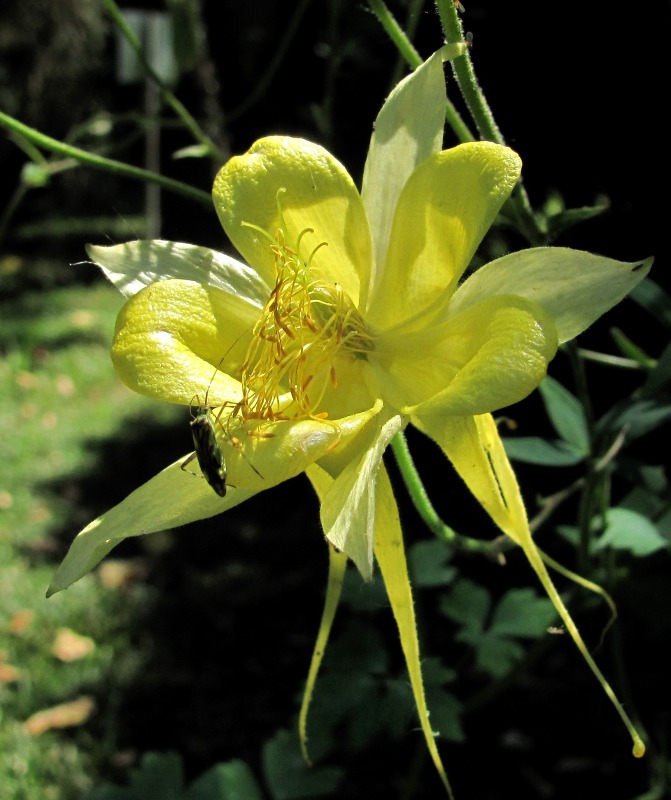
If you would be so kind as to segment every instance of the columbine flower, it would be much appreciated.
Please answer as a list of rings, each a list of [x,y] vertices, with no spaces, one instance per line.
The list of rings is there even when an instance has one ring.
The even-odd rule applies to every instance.
[[[392,438],[410,423],[438,444],[496,524],[522,547],[575,641],[602,680],[555,588],[531,538],[523,502],[490,412],[524,399],[540,382],[559,344],[573,338],[618,301],[648,272],[648,263],[627,264],[564,248],[534,248],[500,258],[460,282],[478,246],[520,176],[520,159],[512,150],[481,141],[441,151],[445,94],[440,53],[436,55],[394,90],[377,119],[360,194],[343,166],[321,146],[299,139],[279,136],[261,139],[244,155],[230,159],[216,177],[212,196],[225,231],[247,264],[207,249],[166,242],[137,242],[111,248],[91,248],[92,256],[130,299],[120,313],[113,348],[114,365],[123,381],[137,391],[164,401],[208,407],[227,470],[228,489],[224,498],[174,463],[80,533],[55,577],[50,591],[62,589],[90,569],[120,540],[215,515],[294,475],[306,472],[320,497],[323,529],[332,546],[330,591],[320,637],[326,641],[347,557],[369,578],[377,558],[399,628],[422,725],[433,758],[447,786],[425,707],[411,597],[396,503],[381,456]],[[307,695],[321,657],[315,654]]]

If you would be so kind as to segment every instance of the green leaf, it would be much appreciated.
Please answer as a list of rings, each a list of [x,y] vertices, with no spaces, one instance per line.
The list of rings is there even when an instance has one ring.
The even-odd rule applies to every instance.
[[[576,526],[560,525],[556,527],[556,532],[566,541],[576,547],[579,545],[580,539],[580,531]]]
[[[500,638],[493,636],[483,640],[476,649],[475,659],[477,668],[496,679],[501,678],[511,671],[515,664],[522,660],[525,651],[523,647],[512,639]]]
[[[645,352],[642,348],[637,345],[625,334],[618,328],[615,327],[610,330],[611,335],[623,356],[631,359],[641,366],[647,369],[653,368],[657,362]]]
[[[556,467],[576,465],[585,459],[585,453],[577,450],[571,445],[563,441],[549,441],[536,437],[502,437],[508,457],[521,462]]]
[[[604,532],[594,545],[594,550],[602,550],[608,547],[628,551],[637,556],[645,556],[657,551],[668,547],[668,543],[649,519],[641,514],[626,508],[610,508],[606,514],[607,525]]]
[[[610,208],[610,200],[606,197],[598,199],[597,203],[592,206],[585,206],[563,210],[548,217],[547,222],[548,233],[553,238],[573,227],[578,224],[601,215]]]
[[[467,579],[461,579],[447,596],[442,598],[439,606],[440,612],[463,627],[459,637],[464,641],[474,641],[478,639],[484,629],[491,605],[491,597],[488,590]]]
[[[385,674],[388,669],[388,656],[380,632],[370,624],[364,621],[352,620],[340,634],[331,641],[328,651],[328,670],[340,673],[351,672],[367,672],[373,674]]]
[[[347,570],[344,579],[340,602],[359,612],[376,612],[387,605],[388,600],[386,590],[378,571],[374,570],[372,581],[366,581],[357,570]]]
[[[428,587],[443,586],[452,582],[457,574],[457,568],[448,565],[451,555],[451,551],[445,543],[435,539],[415,543],[409,550],[409,559],[412,578],[412,585],[416,587]]]
[[[641,400],[633,402],[629,399],[619,403],[598,421],[597,428],[601,434],[618,433],[625,429],[627,441],[630,441],[650,433],[657,428],[671,420],[671,403],[654,400]]]
[[[654,397],[671,386],[671,342],[665,348],[657,361],[655,366],[649,373],[645,383],[641,390],[644,397]]]
[[[137,800],[134,796],[130,795],[127,787],[120,787],[109,784],[105,784],[94,788],[81,797],[81,800]]]
[[[511,590],[506,593],[495,607],[489,632],[501,637],[508,636],[535,638],[542,636],[546,631],[549,625],[556,619],[557,613],[551,601],[545,597],[541,597],[530,587],[517,590]]]
[[[423,660],[422,669],[428,708],[430,709],[432,728],[447,740],[458,742],[465,741],[465,735],[461,723],[461,717],[463,705],[450,691],[446,690],[445,685],[455,680],[457,674],[455,670],[447,668],[439,658],[428,658]]]
[[[204,158],[210,156],[210,151],[207,145],[203,144],[195,144],[180,149],[173,152],[172,157],[173,159],[177,160],[185,158]]]
[[[671,328],[671,296],[658,284],[650,278],[647,277],[630,292],[630,297],[646,310],[655,320],[668,328]]]
[[[149,752],[143,756],[139,767],[131,771],[129,785],[130,797],[144,800],[180,800],[184,786],[182,759],[177,753],[169,752],[165,753]]]
[[[540,384],[539,389],[548,416],[558,435],[576,451],[588,455],[590,448],[590,441],[587,422],[583,407],[579,400],[561,384],[548,375]]]
[[[233,760],[228,762],[215,765],[192,783],[184,796],[184,800],[263,800],[263,794],[249,766],[241,760]]]
[[[330,794],[335,791],[343,776],[342,770],[335,768],[308,767],[302,759],[297,735],[286,730],[280,730],[264,746],[262,756],[264,775],[273,800],[298,800],[302,798],[315,798]]]

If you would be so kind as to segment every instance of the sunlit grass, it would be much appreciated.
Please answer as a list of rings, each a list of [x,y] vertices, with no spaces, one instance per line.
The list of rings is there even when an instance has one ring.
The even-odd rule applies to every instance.
[[[129,646],[134,611],[145,591],[141,585],[101,580],[99,574],[88,576],[69,590],[48,600],[44,596],[54,567],[71,537],[98,511],[117,499],[113,484],[106,490],[111,468],[125,465],[99,464],[101,448],[123,433],[129,420],[147,419],[147,427],[173,422],[178,409],[158,406],[125,389],[117,379],[109,359],[109,344],[121,298],[113,288],[99,281],[89,287],[78,285],[25,291],[1,302],[0,357],[0,592],[0,800],[74,800],[98,781],[98,768],[111,757],[115,744],[114,698],[139,667],[143,655]],[[31,734],[26,722],[45,709],[75,701],[90,709],[81,721]],[[72,652],[58,643],[75,642]]]

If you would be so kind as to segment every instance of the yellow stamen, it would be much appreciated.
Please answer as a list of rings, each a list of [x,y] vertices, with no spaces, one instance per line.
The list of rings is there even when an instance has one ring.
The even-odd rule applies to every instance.
[[[295,248],[288,245],[284,224],[272,239],[266,231],[259,231],[269,240],[274,259],[276,282],[253,332],[253,337],[242,368],[243,398],[236,410],[243,420],[275,421],[279,419],[325,418],[329,413],[320,408],[329,389],[337,385],[338,359],[365,359],[373,347],[372,338],[352,301],[340,287],[321,278],[314,264],[315,256],[327,243],[323,242],[314,247],[306,261],[301,257],[300,248],[304,237],[313,231],[308,227],[297,236]]]

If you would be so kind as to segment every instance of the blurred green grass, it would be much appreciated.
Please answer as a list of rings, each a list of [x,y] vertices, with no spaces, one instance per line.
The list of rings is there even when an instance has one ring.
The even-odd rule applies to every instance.
[[[146,430],[163,437],[185,410],[154,403],[129,391],[118,381],[109,358],[109,345],[122,297],[103,281],[46,287],[43,277],[63,269],[62,264],[21,262],[11,264],[13,291],[4,292],[0,304],[0,614],[0,800],[71,800],[97,783],[100,767],[112,759],[116,745],[114,698],[142,664],[142,649],[131,645],[133,615],[147,599],[142,583],[103,581],[98,574],[88,576],[72,588],[48,600],[44,595],[53,571],[73,535],[95,515],[124,494],[110,474],[110,469],[134,472],[137,465],[125,469],[127,456],[120,451],[113,463],[101,463],[100,454],[114,440]],[[32,736],[24,723],[37,712],[84,697],[91,698],[93,711],[86,724],[51,729]],[[92,639],[94,647],[83,657],[69,660],[54,652],[54,644],[61,628]]]

